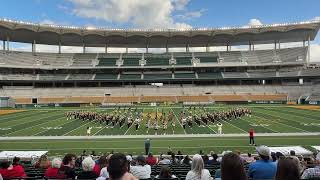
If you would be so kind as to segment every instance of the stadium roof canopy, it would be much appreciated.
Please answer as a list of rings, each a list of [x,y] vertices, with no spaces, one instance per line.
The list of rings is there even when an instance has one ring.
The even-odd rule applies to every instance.
[[[16,42],[44,44],[51,45],[78,46],[97,47],[111,47],[146,48],[187,47],[185,46],[194,47],[221,46],[233,45],[264,44],[278,42],[295,42],[313,40],[315,37],[320,27],[320,21],[312,21],[287,24],[277,24],[257,26],[230,27],[220,28],[179,29],[113,29],[86,27],[77,27],[50,25],[44,25],[4,19],[0,19],[0,40],[8,40]]]

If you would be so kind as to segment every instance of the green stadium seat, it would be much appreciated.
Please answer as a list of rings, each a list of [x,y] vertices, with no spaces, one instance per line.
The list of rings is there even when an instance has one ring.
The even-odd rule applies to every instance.
[[[217,59],[219,58],[215,57],[197,57],[200,59],[200,63],[217,63],[218,62]]]
[[[141,59],[135,58],[123,58],[124,62],[123,60],[123,66],[140,66],[139,61]]]
[[[120,77],[120,79],[129,80],[137,80],[141,79],[141,74],[121,74]]]
[[[144,74],[144,79],[148,80],[152,80],[155,79],[155,80],[160,79],[170,79],[172,78],[172,74],[171,73],[165,74],[151,73],[153,74]]]
[[[175,57],[176,61],[176,65],[191,65],[192,64],[191,61],[192,57]]]
[[[165,66],[169,65],[169,59],[171,58],[167,57],[147,57],[145,58],[147,62],[146,65],[147,66]]]
[[[222,79],[222,76],[220,72],[206,72],[204,73],[198,73],[198,78],[201,79]]]
[[[98,66],[116,66],[116,61],[119,59],[117,58],[99,58],[99,62]]]
[[[118,74],[96,74],[95,79],[96,80],[116,80],[118,78]]]
[[[190,72],[192,73],[175,73],[174,75],[176,80],[177,79],[192,79],[196,78],[194,73]]]

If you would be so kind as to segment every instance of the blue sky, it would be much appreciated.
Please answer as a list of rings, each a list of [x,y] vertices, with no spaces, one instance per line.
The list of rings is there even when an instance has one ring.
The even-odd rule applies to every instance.
[[[0,17],[38,23],[66,25],[103,27],[114,28],[186,28],[236,26],[241,26],[249,24],[250,20],[255,19],[253,23],[266,24],[303,21],[318,18],[320,21],[320,0],[7,0],[1,2],[0,11]],[[313,44],[319,45],[320,41],[319,34]]]
[[[173,17],[176,21],[185,22],[192,25],[194,27],[216,27],[242,25],[248,24],[250,19],[259,19],[262,23],[271,24],[269,23],[291,22],[309,20],[320,15],[319,6],[320,8],[320,0],[227,0],[190,0],[184,9],[175,11],[172,13]],[[0,17],[4,17],[12,19],[34,22],[42,22],[45,20],[49,20],[56,23],[62,24],[82,26],[91,25],[107,27],[115,27],[130,28],[134,27],[130,22],[126,23],[114,23],[102,20],[97,20],[94,18],[90,18],[80,17],[73,13],[74,3],[76,1],[68,0],[9,0],[5,1],[2,1],[0,9]],[[176,15],[202,10],[202,15],[199,17],[183,19]],[[153,7],[155,11],[158,7]],[[163,1],[161,0],[152,0],[155,1]]]

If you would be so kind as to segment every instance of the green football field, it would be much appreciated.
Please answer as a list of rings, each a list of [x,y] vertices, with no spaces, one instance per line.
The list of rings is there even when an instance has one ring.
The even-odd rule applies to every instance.
[[[37,108],[9,114],[1,113],[0,120],[0,136],[5,137],[10,137],[25,136],[26,140],[0,140],[0,150],[49,150],[49,154],[63,154],[69,152],[79,153],[83,150],[94,150],[98,153],[107,153],[113,150],[117,152],[134,153],[139,153],[143,152],[143,143],[144,139],[139,136],[139,138],[122,139],[114,139],[111,135],[147,135],[155,135],[153,128],[147,133],[145,126],[146,121],[143,120],[138,131],[132,126],[128,129],[126,125],[120,128],[118,124],[114,128],[99,123],[79,120],[75,119],[71,120],[67,120],[64,113],[69,111],[80,110],[75,108]],[[300,136],[298,133],[311,133],[320,132],[320,111],[300,109],[295,107],[283,105],[241,105],[237,106],[218,105],[205,107],[207,112],[221,111],[230,109],[233,107],[248,107],[254,112],[251,117],[246,116],[229,121],[223,121],[223,134],[247,134],[249,128],[253,127],[256,133],[266,133],[266,136],[256,138],[257,144],[265,144],[271,146],[279,146],[300,145],[312,150],[311,145],[320,145],[320,136]],[[201,149],[206,152],[213,150],[219,152],[228,149],[254,152],[254,148],[250,146],[246,137],[242,137],[235,135],[231,137],[167,137],[163,134],[169,135],[178,134],[178,135],[203,134],[217,134],[217,124],[209,123],[206,127],[205,125],[197,126],[194,122],[192,127],[187,127],[184,131],[178,119],[179,115],[184,107],[174,106],[153,107],[149,106],[139,106],[135,112],[152,113],[167,113],[172,110],[175,116],[176,126],[174,133],[170,122],[167,130],[164,132],[161,128],[157,131],[159,137],[152,139],[152,150],[155,154],[166,152],[169,146],[175,151],[180,150],[186,153],[196,153]],[[29,140],[28,137],[35,136],[85,136],[87,126],[93,127],[90,133],[94,136],[110,135],[108,137],[101,139],[69,139],[51,140],[47,139],[37,140]],[[95,111],[99,113],[109,113],[118,108],[82,108],[82,110],[89,111]],[[297,133],[296,135],[287,137],[282,135],[269,137],[267,133]],[[199,111],[193,111],[191,107],[190,113],[199,113]],[[185,107],[185,111],[189,111],[189,107]],[[132,107],[132,112],[136,109]]]

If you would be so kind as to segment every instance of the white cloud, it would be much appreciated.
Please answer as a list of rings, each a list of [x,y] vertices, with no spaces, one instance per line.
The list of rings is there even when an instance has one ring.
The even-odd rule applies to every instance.
[[[315,21],[320,21],[320,16],[316,16],[318,17],[314,17],[313,19],[310,20]]]
[[[187,27],[192,27],[184,22],[177,22],[173,19],[173,15],[172,15],[175,10],[183,10],[189,2],[189,0],[125,0],[69,0],[73,5],[72,13],[80,17],[91,18],[102,20],[112,23],[128,23],[135,28],[177,28],[182,26]],[[197,16],[197,14],[193,14],[193,16]]]
[[[188,4],[190,0],[172,0],[172,2],[176,10],[184,10],[186,5]]]
[[[258,26],[262,25],[262,22],[258,19],[250,19],[249,23],[247,24],[250,26]]]
[[[53,21],[48,19],[45,19],[41,21],[40,20],[39,24],[43,24],[52,25],[56,25],[58,24]]]
[[[204,9],[202,9],[197,11],[185,12],[187,13],[177,15],[177,17],[181,19],[186,20],[194,18],[198,18],[202,16],[202,15],[206,10]]]

